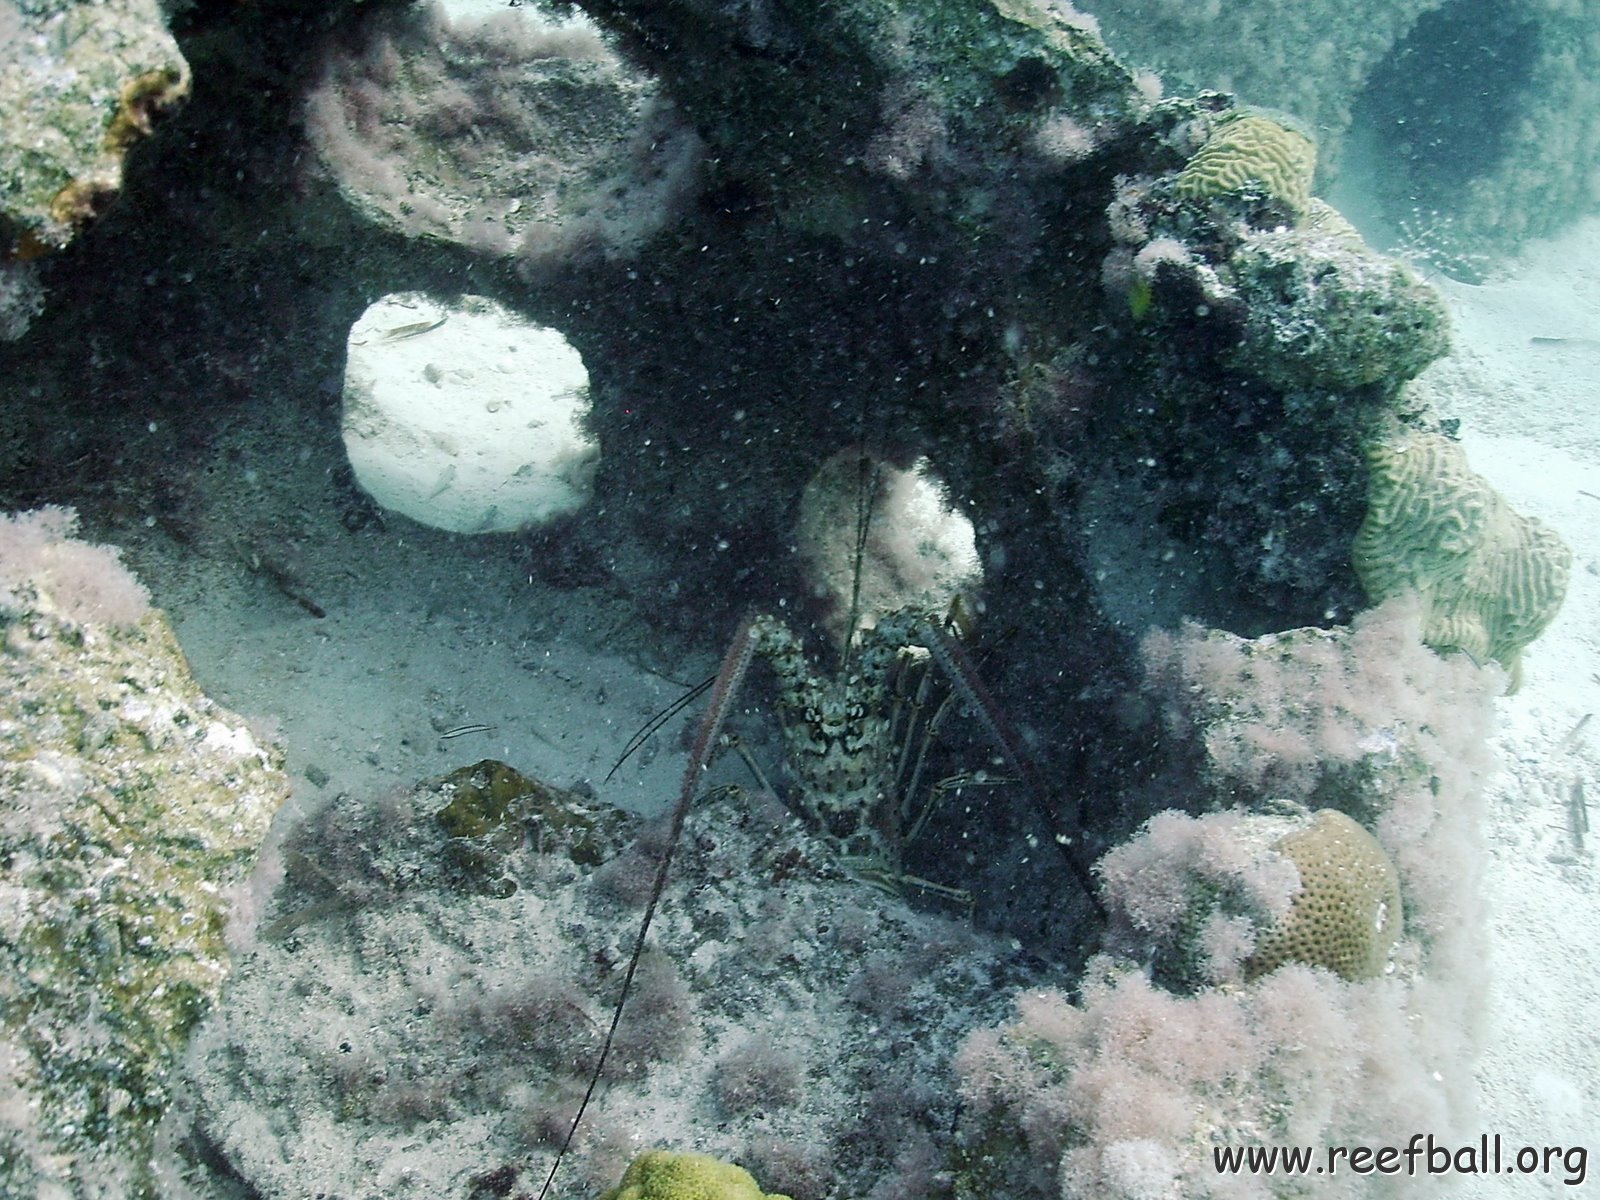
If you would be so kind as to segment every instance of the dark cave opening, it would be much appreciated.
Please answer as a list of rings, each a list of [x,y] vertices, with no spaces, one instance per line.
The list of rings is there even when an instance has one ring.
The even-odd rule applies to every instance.
[[[1539,44],[1539,23],[1522,9],[1496,0],[1453,0],[1423,15],[1370,76],[1366,88],[1354,105],[1350,141],[1368,149],[1365,164],[1352,163],[1392,220],[1452,213],[1461,189],[1472,180],[1492,171],[1507,151],[1521,106],[1518,100],[1530,82]]]

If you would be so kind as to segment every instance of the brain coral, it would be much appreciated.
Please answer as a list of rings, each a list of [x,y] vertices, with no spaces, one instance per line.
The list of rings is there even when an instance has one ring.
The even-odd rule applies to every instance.
[[[764,1194],[750,1173],[739,1167],[704,1154],[674,1152],[662,1149],[651,1149],[643,1152],[628,1166],[619,1185],[603,1194],[602,1200],[789,1200],[781,1196]]]
[[[1480,661],[1493,658],[1509,669],[1515,687],[1520,652],[1548,626],[1564,600],[1572,554],[1556,533],[1537,520],[1520,515],[1480,476],[1471,470],[1462,446],[1439,434],[1409,431],[1378,440],[1369,449],[1369,510],[1352,547],[1353,567],[1374,603],[1411,590],[1420,594],[1424,604],[1423,640],[1436,649],[1458,648]]]
[[[1255,978],[1290,962],[1326,968],[1351,981],[1381,975],[1403,924],[1397,869],[1376,839],[1354,820],[1337,811],[1324,809],[1315,813],[1310,827],[1284,835],[1277,845],[1278,852],[1293,862],[1300,875],[1300,886],[1286,915],[1258,935],[1255,951],[1246,964],[1246,977]]]
[[[1267,194],[1284,203],[1298,219],[1309,207],[1316,160],[1315,146],[1310,138],[1263,115],[1246,112],[1223,120],[1181,171],[1176,182],[1178,196],[1203,200],[1239,190],[1253,183],[1262,186]]]

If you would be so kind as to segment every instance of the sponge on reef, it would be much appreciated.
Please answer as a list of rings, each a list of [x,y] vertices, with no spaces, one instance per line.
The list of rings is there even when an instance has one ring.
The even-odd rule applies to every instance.
[[[1423,639],[1436,649],[1458,648],[1480,661],[1492,658],[1506,667],[1517,681],[1519,653],[1546,629],[1564,601],[1572,554],[1557,534],[1539,521],[1519,514],[1480,476],[1471,470],[1462,446],[1437,433],[1405,432],[1374,443],[1369,449],[1369,510],[1352,547],[1353,566],[1370,598],[1376,603],[1411,589],[1420,594],[1424,603]]]
[[[643,1152],[628,1166],[618,1187],[605,1191],[600,1200],[790,1200],[785,1196],[764,1194],[750,1173],[739,1167],[704,1154],[674,1152],[663,1149],[651,1149]]]
[[[1402,926],[1403,914],[1398,875],[1392,860],[1371,833],[1342,812],[1325,809],[1314,814],[1311,826],[1285,835],[1277,844],[1276,851],[1294,863],[1301,879],[1288,913],[1258,935],[1255,951],[1245,965],[1247,979],[1257,977],[1290,962],[1325,968],[1351,981],[1382,975]]]

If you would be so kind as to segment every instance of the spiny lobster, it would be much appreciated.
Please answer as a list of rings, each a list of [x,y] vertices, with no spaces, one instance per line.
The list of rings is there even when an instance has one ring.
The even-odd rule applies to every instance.
[[[900,786],[910,754],[904,736],[897,736],[892,679],[919,646],[937,664],[981,723],[1020,782],[1078,883],[1099,906],[1089,869],[1076,848],[1075,831],[1061,831],[1020,743],[959,642],[938,619],[904,610],[884,615],[851,637],[838,672],[816,672],[798,636],[780,619],[763,613],[743,618],[712,681],[646,905],[610,1023],[589,1083],[538,1197],[545,1200],[601,1078],[692,801],[697,793],[738,692],[757,654],[770,663],[779,682],[777,702],[795,788],[788,802],[817,832],[839,845],[843,864],[870,883],[892,885],[901,879],[902,848],[927,814],[910,811],[919,790],[920,752],[909,785]]]

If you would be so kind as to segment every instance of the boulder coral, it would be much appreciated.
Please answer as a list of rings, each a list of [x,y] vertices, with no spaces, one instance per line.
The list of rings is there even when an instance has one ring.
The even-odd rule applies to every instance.
[[[1178,992],[1193,992],[1218,983],[1241,984],[1290,963],[1322,968],[1351,981],[1382,975],[1404,925],[1398,872],[1386,850],[1365,828],[1338,810],[1255,812],[1231,810],[1194,817],[1170,810],[1155,815],[1138,835],[1108,853],[1097,867],[1113,922],[1109,943],[1128,959],[1148,963],[1155,981]]]
[[[1337,4],[1284,5],[1273,0],[1230,0],[1226,3],[1194,3],[1189,0],[1124,0],[1101,13],[1108,40],[1123,53],[1160,71],[1170,90],[1221,86],[1258,104],[1291,112],[1316,127],[1320,141],[1331,142],[1335,156],[1362,86],[1422,13],[1440,7],[1442,0],[1345,0]]]
[[[743,1168],[708,1155],[653,1149],[643,1152],[630,1164],[618,1186],[604,1193],[601,1200],[789,1200],[784,1196],[764,1193],[752,1175]]]
[[[1309,825],[1286,834],[1276,845],[1276,852],[1294,863],[1300,881],[1287,913],[1257,936],[1254,952],[1246,964],[1247,977],[1257,977],[1290,962],[1325,968],[1350,981],[1382,975],[1404,922],[1398,873],[1391,859],[1371,833],[1343,813],[1326,809],[1313,814]]]

